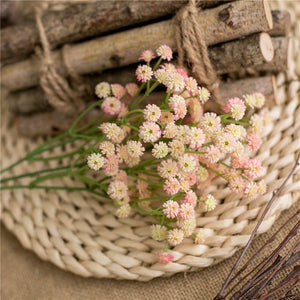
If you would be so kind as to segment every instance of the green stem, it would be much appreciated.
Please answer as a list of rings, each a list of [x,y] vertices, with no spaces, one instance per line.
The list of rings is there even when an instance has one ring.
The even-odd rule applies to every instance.
[[[9,182],[7,181],[16,180],[22,178],[28,177],[32,177],[36,175],[49,172],[53,172],[62,170],[67,169],[70,167],[68,166],[62,166],[64,167],[60,167],[51,169],[47,169],[34,172],[32,172],[24,174],[14,176],[0,180],[0,183]],[[83,165],[84,164],[80,164],[76,166],[78,167],[82,167]]]
[[[71,136],[74,134],[74,129],[80,120],[91,110],[95,107],[99,105],[103,101],[101,100],[98,101],[91,105],[80,114],[75,120],[70,128],[68,132]]]
[[[155,82],[154,82],[152,86],[151,85],[150,89],[147,89],[147,90],[143,96],[142,96],[132,108],[134,109],[134,108],[138,107],[138,106],[146,97],[150,95],[150,94],[159,84],[159,82],[157,81]]]
[[[185,153],[199,154],[206,154],[206,152],[202,152],[189,150],[185,150]]]
[[[68,176],[70,175],[69,171],[65,171],[63,172],[57,172],[53,174],[50,174],[39,177],[31,182],[29,185],[30,187],[35,186],[39,183],[50,179],[58,178]]]
[[[250,126],[250,124],[245,122],[236,121],[232,119],[233,120],[227,119],[221,121],[223,122],[221,123],[225,124],[229,123],[245,126]]]
[[[133,130],[138,132],[139,131],[138,128],[132,125],[128,124],[124,124],[124,126],[131,128]]]
[[[85,187],[72,187],[54,186],[38,186],[20,185],[13,185],[15,186],[10,186],[0,187],[0,190],[20,189],[53,189],[58,190],[81,191],[87,191],[89,190]]]
[[[144,88],[145,88],[146,84],[147,83],[143,83],[138,90],[135,95],[131,98],[130,102],[129,109],[131,109],[135,101],[135,100],[139,95]]]
[[[134,178],[140,180],[147,182],[149,185],[153,186],[162,187],[163,185],[164,184],[158,183],[156,183],[148,180],[141,177],[136,176],[132,174],[129,175],[129,176]]]

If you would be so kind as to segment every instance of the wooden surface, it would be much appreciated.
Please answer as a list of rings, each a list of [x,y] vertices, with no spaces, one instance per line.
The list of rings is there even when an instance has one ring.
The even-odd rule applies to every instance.
[[[69,47],[64,50],[64,56],[68,58],[68,62],[77,74],[86,74],[112,68],[116,68],[134,63],[140,55],[141,50],[150,48],[155,49],[162,44],[168,44],[172,49],[176,50],[175,34],[175,29],[172,21],[165,21],[142,27],[103,37]],[[257,32],[266,31],[272,29],[272,22],[271,11],[266,1],[260,0],[256,1],[239,1],[219,6],[215,8],[201,11],[198,15],[198,19],[199,25],[204,33],[203,37],[207,45],[213,45]],[[1,69],[2,84],[10,90],[18,90],[31,87],[38,84],[41,61],[35,57],[21,62],[5,66]],[[54,64],[59,73],[66,75],[67,71],[63,63],[61,51],[54,51],[53,56]]]

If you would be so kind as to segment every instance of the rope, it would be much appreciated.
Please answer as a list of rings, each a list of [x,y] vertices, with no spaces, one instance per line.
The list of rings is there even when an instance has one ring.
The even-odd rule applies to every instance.
[[[195,0],[189,0],[191,1],[177,13],[174,19],[176,30],[176,40],[178,51],[178,61],[180,66],[188,65],[191,69],[193,75],[199,84],[207,88],[210,92],[214,100],[218,102],[219,96],[218,90],[219,86],[219,82],[208,55],[208,51],[201,31],[197,21],[197,14],[199,13],[199,9]]]
[[[67,45],[62,48],[62,58],[69,74],[74,83],[72,87],[66,79],[57,72],[52,58],[50,45],[46,35],[44,27],[41,18],[42,13],[40,8],[36,8],[36,23],[39,33],[42,47],[42,51],[39,47],[36,51],[38,56],[41,58],[41,71],[40,84],[46,95],[47,99],[51,106],[67,114],[72,114],[77,113],[83,109],[84,105],[82,98],[86,89],[80,82],[80,78],[73,68],[71,68],[69,63],[66,49],[68,49]]]

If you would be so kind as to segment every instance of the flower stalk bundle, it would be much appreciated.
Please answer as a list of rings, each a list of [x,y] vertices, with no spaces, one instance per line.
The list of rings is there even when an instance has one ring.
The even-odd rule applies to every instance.
[[[253,254],[241,267],[240,265],[244,256],[252,242],[260,226],[275,200],[279,195],[300,164],[300,154],[297,155],[296,161],[292,169],[280,187],[273,195],[263,212],[246,245],[226,279],[218,295],[214,298],[215,300],[236,299],[258,299],[262,300],[271,299],[299,299],[300,295],[299,287],[300,277],[300,265],[299,267],[300,253],[299,249],[300,241],[299,231],[300,227],[300,210],[298,210]],[[265,250],[272,247],[273,251],[267,256],[260,259]],[[289,230],[282,240],[279,240],[279,235],[283,232]]]
[[[261,146],[260,133],[269,119],[267,111],[258,109],[263,107],[265,100],[261,93],[245,94],[244,99],[232,98],[227,101],[222,116],[209,112],[203,113],[203,104],[210,100],[210,92],[204,87],[200,87],[194,78],[188,76],[187,71],[170,63],[173,55],[172,50],[164,44],[157,49],[156,54],[149,50],[143,51],[139,59],[145,63],[137,67],[136,76],[141,85],[129,83],[124,87],[119,84],[99,83],[95,90],[99,100],[86,109],[75,121],[69,131],[46,142],[29,153],[16,163],[2,170],[2,174],[24,161],[62,161],[66,157],[72,158],[72,164],[1,179],[2,189],[29,188],[84,190],[115,203],[116,207],[116,216],[120,218],[129,217],[133,210],[155,219],[155,224],[151,226],[151,236],[158,241],[165,241],[165,245],[158,255],[158,260],[163,263],[171,262],[173,258],[167,251],[168,248],[178,245],[187,237],[193,237],[197,244],[205,242],[206,233],[204,229],[196,230],[196,213],[213,210],[220,201],[206,191],[214,177],[218,176],[227,181],[229,189],[245,198],[254,198],[265,193],[266,185],[263,180],[259,180],[264,171],[260,161],[251,155]],[[81,187],[63,186],[51,186],[44,184],[48,180],[69,176],[77,178],[85,185]],[[57,156],[46,156],[49,152],[58,147],[64,147],[73,142],[81,143],[77,150]],[[85,116],[98,106],[105,115],[105,121],[97,119],[89,123],[85,122]],[[163,98],[156,103],[147,104],[147,97],[158,88],[166,90]],[[4,185],[2,184],[26,177],[33,178],[28,185]]]

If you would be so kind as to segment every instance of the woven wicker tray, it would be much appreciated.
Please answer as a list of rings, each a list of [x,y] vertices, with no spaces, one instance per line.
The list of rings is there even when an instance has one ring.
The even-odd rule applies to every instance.
[[[171,252],[175,261],[166,265],[158,263],[155,253],[164,248],[162,244],[151,239],[149,228],[152,220],[139,214],[127,219],[119,219],[114,216],[115,208],[111,203],[100,203],[96,197],[84,192],[51,191],[39,190],[7,190],[3,192],[1,203],[1,219],[5,226],[15,235],[25,248],[33,250],[41,259],[50,261],[59,267],[85,277],[114,278],[146,281],[156,277],[169,276],[177,272],[192,271],[215,264],[233,255],[236,250],[246,244],[250,234],[269,199],[283,181],[294,164],[296,155],[300,148],[300,105],[299,92],[300,58],[297,54],[300,47],[300,23],[295,23],[296,16],[300,21],[300,6],[296,2],[278,3],[281,9],[289,9],[294,21],[294,31],[298,38],[293,38],[294,58],[287,74],[282,73],[277,76],[279,105],[270,110],[274,121],[265,131],[263,144],[257,155],[266,169],[265,180],[268,185],[268,191],[264,196],[254,200],[241,199],[240,195],[233,195],[219,178],[209,190],[221,202],[213,212],[197,213],[197,226],[206,228],[208,237],[203,245],[194,245],[192,239],[185,239],[183,243],[175,247]],[[2,166],[11,164],[41,143],[43,139],[31,140],[21,138],[9,124],[9,116],[4,103],[2,107]],[[300,173],[298,169],[270,210],[260,228],[260,234],[268,230],[282,211],[288,208],[300,198]],[[32,171],[40,167],[25,162],[14,169],[9,175]],[[66,184],[75,186],[80,183],[64,178]],[[44,168],[55,167],[54,163],[43,164]],[[63,149],[57,149],[53,154],[60,154]],[[53,185],[57,185],[53,179]]]

